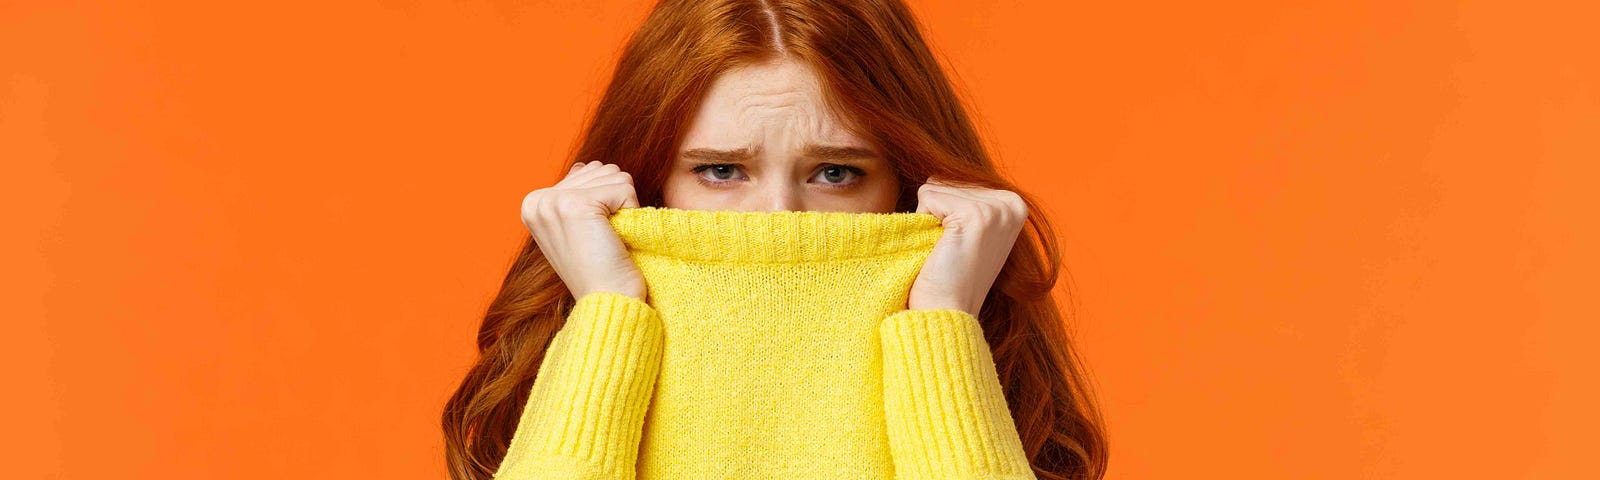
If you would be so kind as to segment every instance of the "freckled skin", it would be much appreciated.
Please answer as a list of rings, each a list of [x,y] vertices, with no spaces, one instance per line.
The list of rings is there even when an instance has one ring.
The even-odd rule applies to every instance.
[[[810,67],[792,60],[733,68],[713,82],[687,130],[662,191],[666,207],[704,210],[893,212],[899,196],[899,182],[888,160],[880,155],[849,161],[812,158],[802,155],[808,145],[856,147],[882,152],[867,139],[849,132],[846,121],[826,111],[817,76]],[[723,150],[748,149],[757,153],[748,159],[689,159],[680,154],[695,148]],[[729,166],[690,171],[700,164],[725,164]],[[850,165],[863,170],[860,175],[840,166]]]

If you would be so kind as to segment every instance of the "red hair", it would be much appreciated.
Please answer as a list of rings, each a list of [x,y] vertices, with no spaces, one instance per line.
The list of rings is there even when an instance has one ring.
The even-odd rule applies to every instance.
[[[1035,200],[999,174],[957,95],[921,35],[916,19],[900,0],[664,0],[657,4],[627,43],[600,102],[592,113],[571,157],[551,164],[558,177],[574,162],[611,162],[632,175],[640,206],[661,206],[661,188],[684,132],[712,80],[732,67],[776,60],[802,61],[817,72],[828,107],[884,152],[902,182],[897,211],[915,211],[917,188],[931,175],[954,182],[1017,192],[1029,204],[1030,218],[978,315],[994,357],[1004,394],[1033,469],[1041,479],[1101,479],[1108,461],[1105,434],[1091,386],[1051,293],[1062,267],[1054,233]],[[478,336],[479,358],[446,405],[442,417],[450,476],[457,480],[489,480],[507,450],[547,346],[575,300],[529,236],[524,243],[483,319]]]

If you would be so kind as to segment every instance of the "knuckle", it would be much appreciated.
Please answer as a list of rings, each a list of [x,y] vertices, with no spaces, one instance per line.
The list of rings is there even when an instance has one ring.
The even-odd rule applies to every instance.
[[[575,211],[581,208],[586,203],[584,198],[580,195],[572,194],[560,195],[554,202],[550,202],[555,209],[556,214]]]
[[[1020,215],[1027,215],[1028,207],[1026,200],[1019,194],[1013,191],[1003,190],[1001,196],[1005,206],[1010,209],[1012,213]]]
[[[525,194],[522,200],[521,205],[524,211],[536,209],[541,202],[546,198],[546,189],[538,189]]]
[[[995,223],[1003,217],[1002,211],[990,204],[983,202],[970,202],[973,206],[972,211],[975,217],[981,219],[987,224]]]

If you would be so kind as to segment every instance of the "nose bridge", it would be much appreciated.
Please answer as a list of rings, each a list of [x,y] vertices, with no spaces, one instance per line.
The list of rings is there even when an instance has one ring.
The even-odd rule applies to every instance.
[[[800,191],[785,175],[773,176],[772,181],[763,182],[762,189],[762,208],[768,211],[794,211],[801,210],[803,206],[800,197]]]

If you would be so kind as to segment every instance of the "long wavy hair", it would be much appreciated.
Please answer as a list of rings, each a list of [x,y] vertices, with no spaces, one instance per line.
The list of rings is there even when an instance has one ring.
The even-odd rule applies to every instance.
[[[901,0],[662,0],[628,40],[605,91],[568,158],[551,165],[557,176],[573,163],[597,160],[616,164],[632,175],[640,206],[662,206],[660,190],[684,132],[712,80],[732,67],[776,60],[804,61],[818,73],[827,105],[885,153],[902,183],[897,211],[915,211],[917,188],[931,175],[954,182],[1018,192],[1029,205],[1029,220],[978,314],[993,355],[1004,394],[1033,469],[1041,479],[1099,480],[1108,463],[1105,434],[1091,383],[1070,338],[1063,315],[1051,293],[1062,270],[1054,233],[1034,198],[1019,189],[998,172],[954,89],[919,32],[919,23]],[[545,351],[575,301],[530,237],[525,240],[484,317],[477,336],[479,357],[442,411],[449,474],[456,480],[489,480],[506,453]]]

